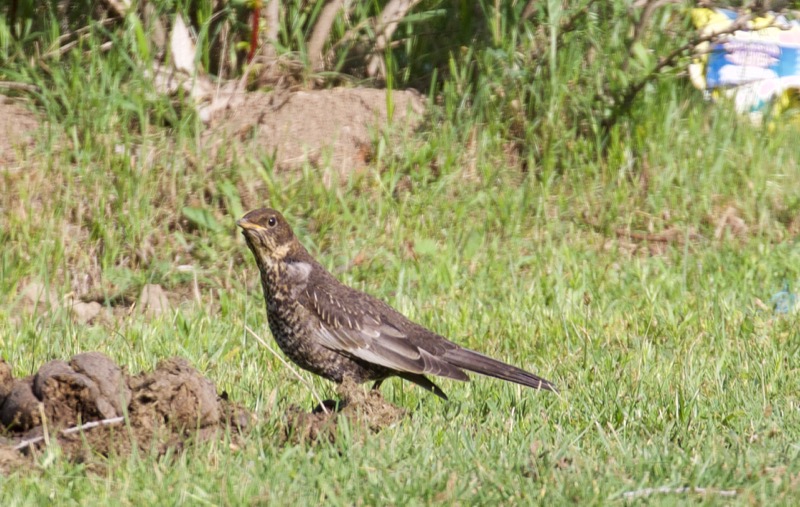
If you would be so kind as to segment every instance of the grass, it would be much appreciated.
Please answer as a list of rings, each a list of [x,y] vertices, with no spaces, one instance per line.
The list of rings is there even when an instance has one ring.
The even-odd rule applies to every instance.
[[[0,480],[2,504],[330,504],[623,504],[625,491],[665,486],[736,490],[737,495],[666,494],[649,497],[652,503],[795,505],[800,494],[800,400],[797,388],[800,360],[800,313],[776,314],[769,309],[769,299],[787,283],[796,291],[800,278],[800,249],[790,227],[800,212],[795,126],[781,123],[771,130],[754,128],[725,108],[705,103],[680,80],[662,80],[639,103],[626,128],[614,130],[606,155],[565,125],[551,160],[511,155],[503,109],[462,101],[454,72],[441,88],[443,108],[433,111],[432,126],[401,142],[378,136],[375,159],[367,172],[328,187],[312,167],[298,173],[275,172],[269,159],[211,152],[199,146],[197,119],[137,85],[136,74],[113,50],[110,55],[89,54],[51,69],[49,93],[39,97],[39,108],[51,123],[18,168],[1,172],[0,350],[19,376],[30,374],[47,360],[98,349],[135,372],[174,354],[184,356],[234,398],[261,415],[261,422],[241,447],[206,443],[165,458],[145,453],[107,459],[102,475],[61,458],[56,448],[41,454],[32,469]],[[558,384],[561,394],[538,393],[482,377],[470,383],[440,382],[451,399],[447,404],[398,379],[383,384],[384,396],[414,413],[400,424],[368,437],[343,426],[336,444],[277,446],[282,411],[292,403],[311,408],[315,399],[280,363],[246,334],[245,325],[270,338],[255,266],[233,223],[241,211],[264,202],[284,211],[304,244],[345,282],[383,298],[408,316],[463,344],[529,369]],[[136,297],[145,283],[159,283],[180,297],[172,312],[156,319],[132,312],[104,325],[77,325],[63,311],[29,315],[17,312],[18,292],[32,278],[50,285],[61,296],[73,290],[87,273],[97,278],[91,292],[108,306]],[[654,255],[616,231],[660,232],[671,228],[700,237],[669,242]],[[715,236],[720,215],[731,205],[748,226],[745,234]],[[331,384],[307,375],[317,391],[333,396]],[[35,70],[21,68],[31,81],[46,79]],[[200,288],[199,301],[190,294],[195,275]]]

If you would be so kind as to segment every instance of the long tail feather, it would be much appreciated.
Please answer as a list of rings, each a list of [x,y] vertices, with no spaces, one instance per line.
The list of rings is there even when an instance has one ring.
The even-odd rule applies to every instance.
[[[535,389],[540,389],[557,392],[555,386],[550,382],[524,370],[496,360],[469,349],[461,348],[447,352],[442,358],[448,362],[460,368],[480,374],[512,382]]]

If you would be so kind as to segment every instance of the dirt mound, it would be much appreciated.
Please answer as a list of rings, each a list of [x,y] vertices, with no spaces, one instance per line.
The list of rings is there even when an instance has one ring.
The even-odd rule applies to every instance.
[[[155,451],[162,455],[169,449],[179,449],[188,442],[222,438],[226,433],[236,437],[253,424],[254,416],[228,399],[226,394],[218,395],[214,383],[194,369],[184,358],[173,358],[161,361],[153,371],[132,376],[99,351],[77,354],[70,361],[54,360],[43,364],[35,375],[15,380],[9,364],[0,359],[0,474],[26,467],[30,456],[35,455],[41,447],[58,443],[67,459],[99,466],[96,456],[124,455],[137,448],[145,453]],[[348,380],[338,388],[339,404],[329,403],[330,410],[319,407],[310,413],[293,406],[285,414],[283,431],[276,436],[276,445],[301,443],[334,442],[343,416],[361,436],[376,432],[401,420],[406,411],[385,401],[378,390],[368,390]]]
[[[57,441],[67,457],[84,462],[94,454],[104,455],[128,453],[134,446],[146,451],[154,448],[163,453],[168,448],[182,446],[188,439],[203,440],[220,437],[226,429],[237,434],[251,422],[251,415],[246,411],[218,395],[213,382],[201,375],[185,359],[175,358],[160,362],[154,371],[130,376],[106,356],[97,352],[77,354],[69,362],[54,360],[43,365],[36,374],[22,379],[14,379],[9,365],[0,360],[0,464],[0,472],[11,470],[26,462],[22,456],[33,454],[39,446]]]
[[[320,406],[310,413],[304,412],[298,407],[292,406],[287,411],[284,429],[284,441],[292,443],[313,443],[325,441],[334,442],[336,438],[336,430],[340,418],[344,417],[363,434],[370,432],[375,433],[398,422],[405,417],[406,411],[390,403],[386,402],[379,391],[374,389],[368,391],[348,379],[338,387],[337,392],[341,399],[338,403],[325,403],[325,408]]]
[[[236,134],[243,142],[249,140],[247,149],[261,157],[274,155],[277,169],[289,169],[299,167],[306,161],[320,167],[330,158],[328,167],[342,176],[353,170],[365,167],[372,157],[372,129],[385,127],[389,121],[388,103],[392,104],[392,123],[413,128],[420,123],[426,107],[424,97],[415,91],[392,91],[357,88],[337,88],[328,90],[314,90],[291,92],[251,93],[223,119],[205,132],[204,137],[210,142]]]

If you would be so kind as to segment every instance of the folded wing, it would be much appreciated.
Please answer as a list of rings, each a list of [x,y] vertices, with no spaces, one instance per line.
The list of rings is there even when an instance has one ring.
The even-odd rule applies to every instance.
[[[318,333],[319,343],[325,347],[351,357],[395,371],[397,375],[429,388],[444,398],[440,390],[422,375],[430,374],[462,381],[470,380],[465,370],[520,384],[535,389],[556,390],[552,383],[526,371],[457,345],[409,320],[384,303],[367,295],[358,293],[357,297],[361,304],[356,308],[337,300],[321,289],[310,289],[306,294],[305,307],[320,318]]]

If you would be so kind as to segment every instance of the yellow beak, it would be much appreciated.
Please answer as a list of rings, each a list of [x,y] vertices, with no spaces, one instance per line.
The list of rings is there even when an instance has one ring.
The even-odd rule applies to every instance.
[[[262,229],[262,227],[250,221],[246,218],[240,218],[236,223],[239,227],[245,230],[251,230]]]

